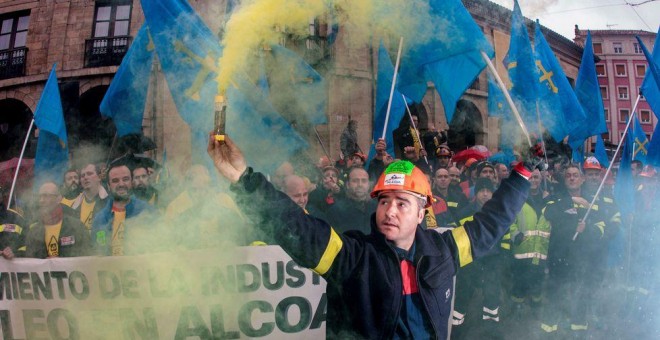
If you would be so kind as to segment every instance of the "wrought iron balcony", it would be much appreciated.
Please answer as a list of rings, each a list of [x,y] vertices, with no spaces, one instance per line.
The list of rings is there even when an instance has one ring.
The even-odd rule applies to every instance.
[[[0,79],[5,79],[24,76],[25,72],[28,48],[22,47],[18,48],[0,51]]]
[[[119,65],[127,52],[132,40],[132,36],[117,36],[113,37],[110,37],[87,39],[85,46],[85,67],[95,67]]]

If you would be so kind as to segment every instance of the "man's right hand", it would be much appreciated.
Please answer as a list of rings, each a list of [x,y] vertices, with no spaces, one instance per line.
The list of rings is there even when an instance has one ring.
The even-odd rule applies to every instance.
[[[210,157],[213,161],[216,168],[220,174],[226,178],[232,183],[236,183],[247,168],[244,156],[236,144],[227,136],[225,137],[225,141],[223,142],[216,141],[212,132],[209,137],[207,152]]]

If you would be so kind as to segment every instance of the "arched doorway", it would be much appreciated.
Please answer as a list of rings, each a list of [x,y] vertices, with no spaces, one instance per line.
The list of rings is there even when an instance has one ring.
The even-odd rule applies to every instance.
[[[449,125],[448,138],[448,145],[454,150],[462,150],[468,147],[478,144],[482,144],[484,139],[484,134],[483,119],[481,113],[475,104],[467,100],[460,100],[457,104],[455,113],[452,120]]]
[[[8,160],[19,156],[29,127],[33,116],[31,109],[20,100],[12,99],[2,99],[0,103],[0,162]],[[30,142],[28,143],[24,157],[33,159],[36,151],[36,139],[32,133]]]
[[[111,119],[103,117],[99,110],[99,106],[108,88],[109,87],[104,85],[91,88],[80,96],[76,110],[70,110],[66,116],[67,127],[69,132],[70,150],[72,154],[74,165],[79,166],[85,162],[103,162],[107,160],[107,156],[110,150],[116,130],[115,126]]]

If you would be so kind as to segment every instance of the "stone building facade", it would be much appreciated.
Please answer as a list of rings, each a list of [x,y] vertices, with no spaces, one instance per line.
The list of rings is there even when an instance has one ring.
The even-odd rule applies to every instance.
[[[657,33],[638,30],[591,30],[593,53],[601,60],[595,65],[601,90],[607,125],[609,133],[603,136],[605,141],[618,144],[625,129],[626,123],[633,109],[648,67],[647,61],[635,36],[639,36],[647,48],[651,51],[656,38]],[[658,122],[648,103],[642,96],[640,100],[636,111],[642,128],[649,140]],[[580,29],[576,24],[574,41],[582,47],[586,39],[588,30]]]
[[[52,65],[56,62],[73,159],[89,157],[103,160],[112,144],[115,129],[111,121],[100,116],[98,106],[118,66],[120,59],[144,20],[139,0],[0,0],[0,20],[10,20],[7,46],[3,45],[3,31],[0,38],[0,162],[17,156]],[[346,43],[351,35],[350,28],[340,28],[336,42],[331,46],[323,42],[323,37],[314,37],[319,44],[303,45],[297,50],[312,64],[325,64],[324,74],[329,85],[328,124],[316,126],[321,139],[333,158],[339,158],[339,138],[350,117],[357,121],[359,141],[362,150],[368,150],[371,141],[378,49],[377,40],[366,46],[351,47]],[[487,76],[484,71],[458,103],[454,121],[447,123],[440,98],[430,83],[424,102],[429,115],[420,118],[420,128],[432,124],[438,129],[449,129],[455,133],[454,147],[460,148],[474,144],[482,144],[495,151],[499,140],[498,120],[487,116]],[[145,135],[153,139],[159,148],[150,155],[159,160],[166,149],[169,161],[182,171],[188,167],[190,156],[190,138],[176,110],[157,62],[152,73],[143,126]],[[486,0],[462,0],[495,48],[495,64],[506,82],[506,71],[502,61],[508,49],[511,11]],[[544,28],[545,35],[570,79],[576,78],[582,52],[578,45],[550,30]],[[225,1],[189,0],[214,32],[220,31],[216,20],[223,12]],[[322,156],[322,150],[316,139],[310,139],[313,155]],[[26,155],[34,156],[36,132]],[[533,38],[533,22],[528,20],[529,35]],[[389,44],[390,50],[396,50],[396,46]]]

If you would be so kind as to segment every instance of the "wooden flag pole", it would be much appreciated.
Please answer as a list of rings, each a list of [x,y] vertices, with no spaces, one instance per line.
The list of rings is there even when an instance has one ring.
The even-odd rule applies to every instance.
[[[388,103],[385,120],[381,139],[385,139],[390,113],[394,90],[395,90],[396,83],[402,50],[403,41],[403,37],[400,37],[400,40],[398,50],[396,63],[394,71],[390,93]]]

